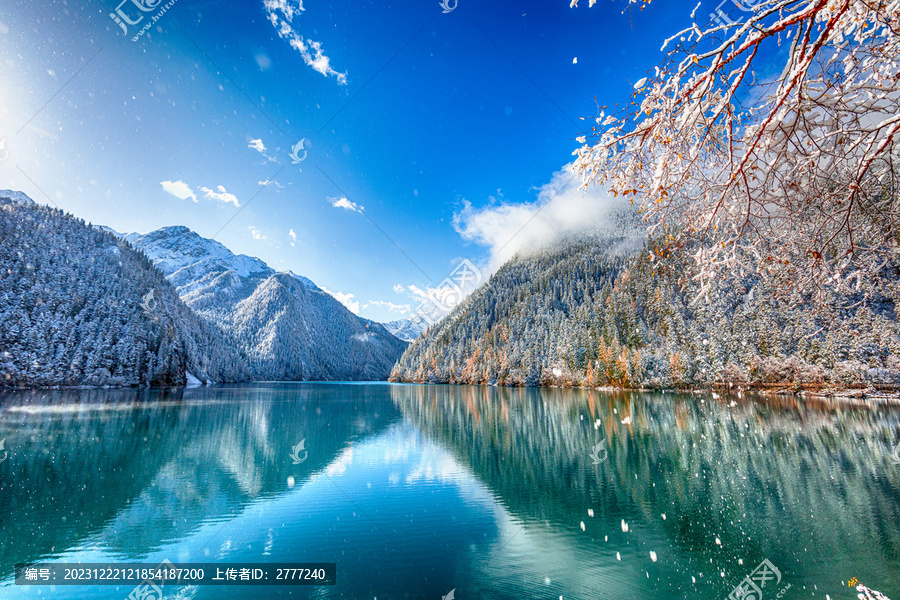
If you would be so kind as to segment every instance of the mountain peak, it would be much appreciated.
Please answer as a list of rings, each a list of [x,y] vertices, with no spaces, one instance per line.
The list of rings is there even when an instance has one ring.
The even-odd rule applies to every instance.
[[[145,234],[132,233],[125,236],[126,240],[143,251],[166,276],[190,266],[193,270],[212,271],[233,271],[242,277],[249,277],[257,273],[270,274],[274,271],[262,260],[244,255],[236,255],[218,241],[202,237],[188,227],[181,225],[174,225],[161,228]]]
[[[163,227],[150,233],[155,233],[160,232],[169,235],[186,235],[199,238],[201,236],[186,226],[182,225],[172,225]]]
[[[421,314],[417,313],[411,316],[406,318],[383,323],[384,327],[391,333],[398,338],[407,342],[413,342],[418,338],[427,330],[431,323],[426,317]]]
[[[176,226],[163,228],[146,234],[129,234],[126,239],[147,255],[166,276],[184,302],[202,318],[228,332],[250,359],[253,376],[260,379],[384,379],[407,345],[382,327],[361,319],[311,281],[290,271],[277,272],[260,259],[234,254],[218,242],[204,238],[184,227]]]
[[[6,189],[0,190],[0,199],[6,199],[10,200],[14,203],[19,203],[29,205],[36,204],[31,198],[24,193],[20,191]]]

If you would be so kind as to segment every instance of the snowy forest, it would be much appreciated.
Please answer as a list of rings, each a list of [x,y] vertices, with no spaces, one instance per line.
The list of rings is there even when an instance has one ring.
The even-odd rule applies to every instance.
[[[4,192],[0,196],[0,300],[0,386],[97,385],[184,385],[187,372],[200,380],[237,381],[248,378],[248,362],[221,331],[205,323],[180,301],[174,290],[148,258],[118,238],[59,210],[34,203],[25,196]],[[154,298],[144,299],[151,289]]]
[[[128,241],[115,233],[34,202],[21,193],[0,191],[0,265],[0,386],[144,386],[258,380],[383,380],[407,345],[378,324],[359,318],[307,279],[287,273],[277,273],[256,258],[232,255],[226,248],[183,227],[166,228]],[[157,253],[166,251],[160,268],[139,248],[143,244]],[[170,268],[172,261],[181,261],[182,268]],[[177,288],[166,277],[174,277]]]
[[[540,386],[607,386],[657,388],[708,386],[716,384],[804,386],[893,385],[900,383],[900,341],[893,299],[885,296],[832,295],[828,309],[797,299],[780,298],[770,284],[755,276],[733,277],[713,283],[707,294],[700,295],[700,285],[681,282],[682,269],[676,263],[664,269],[654,265],[646,250],[631,256],[618,251],[624,240],[601,235],[559,243],[557,247],[511,260],[444,320],[411,345],[392,372],[393,381]],[[899,275],[895,266],[889,275],[895,282]]]

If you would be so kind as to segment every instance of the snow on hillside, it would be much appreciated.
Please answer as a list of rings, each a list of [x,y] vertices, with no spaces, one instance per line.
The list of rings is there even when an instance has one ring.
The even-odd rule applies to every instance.
[[[0,196],[0,300],[0,386],[101,385],[168,385],[185,383],[187,370],[204,379],[219,381],[245,380],[249,371],[244,360],[220,331],[204,322],[179,300],[174,290],[146,258],[123,241],[57,209],[35,203],[19,192],[1,191]]]
[[[142,250],[166,276],[172,276],[184,269],[191,269],[190,279],[196,281],[211,273],[219,273],[223,271],[232,271],[240,277],[246,278],[258,273],[270,275],[277,273],[262,260],[242,254],[236,255],[221,243],[211,239],[204,238],[185,226],[169,226],[145,234],[133,233],[118,235]],[[288,273],[306,286],[318,289],[315,283],[303,276],[288,271]]]
[[[173,226],[142,234],[127,234],[124,238],[147,255],[175,287],[181,299],[199,315],[233,337],[236,343],[251,359],[254,379],[324,379],[385,379],[405,347],[405,343],[395,337],[381,325],[361,319],[307,278],[289,271],[279,273],[257,258],[234,254],[219,242],[204,238],[184,226]]]
[[[408,342],[412,342],[421,336],[428,328],[431,324],[422,314],[417,313],[405,319],[396,320],[384,323],[384,327],[394,335],[400,339]]]
[[[678,278],[683,270],[659,271],[643,256],[626,256],[615,251],[622,240],[603,236],[559,244],[544,251],[511,260],[449,315],[412,343],[393,371],[392,380],[411,382],[466,383],[512,385],[604,385],[659,388],[707,386],[720,382],[748,385],[900,385],[900,339],[894,298],[876,295],[864,303],[855,297],[833,296],[834,315],[816,311],[809,303],[779,300],[777,290],[752,277],[724,279],[715,283],[709,297],[700,297],[696,287],[683,287]],[[884,269],[885,288],[889,293],[900,279],[900,270],[893,266]]]
[[[243,255],[235,255],[220,242],[202,237],[185,226],[169,226],[145,234],[131,233],[124,236],[125,240],[142,250],[166,276],[174,275],[179,269],[204,264],[207,272],[226,270],[231,270],[244,278],[256,273],[270,274],[275,271],[259,259]]]
[[[0,198],[4,198],[10,200],[15,203],[28,204],[35,204],[33,200],[25,194],[23,192],[5,189],[0,191]]]

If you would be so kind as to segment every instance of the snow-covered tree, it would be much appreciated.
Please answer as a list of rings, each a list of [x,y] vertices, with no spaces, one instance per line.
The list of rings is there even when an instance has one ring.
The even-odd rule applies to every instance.
[[[660,270],[646,255],[624,256],[613,251],[623,240],[600,235],[578,240],[569,240],[533,254],[514,257],[449,315],[412,343],[392,370],[392,379],[400,381],[541,386],[612,386],[666,388],[676,386],[703,386],[718,383],[769,386],[804,385],[895,385],[900,382],[900,338],[894,302],[875,294],[865,303],[851,303],[833,291],[833,303],[843,308],[827,315],[807,304],[790,305],[777,299],[777,288],[756,276],[718,278],[711,283],[707,299],[697,302],[699,283],[691,281],[679,286],[678,278],[690,259],[684,256],[671,259],[672,269]]]
[[[204,322],[179,300],[174,289],[144,255],[110,233],[98,229],[56,209],[38,205],[20,193],[0,189],[0,331],[0,388],[16,386],[81,385],[164,385],[184,383],[187,371],[206,380],[239,381],[248,377],[246,361],[223,332]],[[147,290],[153,290],[157,301],[150,313],[141,306]]]
[[[862,290],[885,279],[877,277],[893,265],[900,250],[900,230],[897,169],[900,153],[900,0],[731,0],[740,10],[716,16],[711,24],[703,25],[709,12],[693,9],[691,25],[664,42],[664,61],[636,84],[631,108],[612,115],[601,111],[591,132],[578,139],[583,145],[575,153],[584,184],[604,184],[612,194],[628,197],[638,208],[657,244],[653,252],[659,262],[677,254],[692,256],[692,274],[706,291],[711,280],[726,273],[756,272],[784,291]]]

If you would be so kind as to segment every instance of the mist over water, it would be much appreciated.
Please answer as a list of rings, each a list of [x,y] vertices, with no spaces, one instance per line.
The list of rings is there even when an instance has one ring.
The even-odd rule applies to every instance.
[[[0,595],[4,598],[126,598],[130,586],[15,587],[12,566],[30,562],[337,562],[337,586],[315,587],[167,586],[165,598],[440,598],[454,588],[456,598],[680,598],[723,599],[765,559],[778,569],[780,578],[763,596],[769,598],[790,584],[784,597],[852,598],[846,583],[852,576],[891,597],[900,596],[900,469],[891,452],[900,439],[900,409],[869,409],[723,396],[625,393],[576,390],[372,384],[259,384],[195,389],[11,392],[0,396],[0,433],[8,456],[0,465]]]

